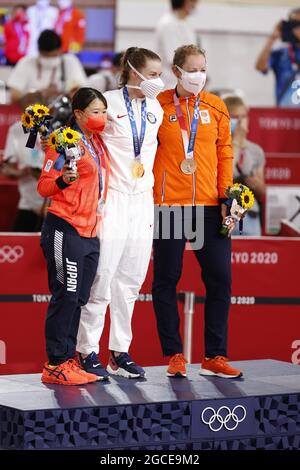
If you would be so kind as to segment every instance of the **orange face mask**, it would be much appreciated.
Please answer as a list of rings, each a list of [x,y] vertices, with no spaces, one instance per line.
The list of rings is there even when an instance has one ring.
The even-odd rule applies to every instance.
[[[85,116],[87,119],[85,126],[89,131],[101,133],[104,129],[106,125],[107,121],[107,115],[105,114],[100,114],[96,116],[86,115],[85,113]]]

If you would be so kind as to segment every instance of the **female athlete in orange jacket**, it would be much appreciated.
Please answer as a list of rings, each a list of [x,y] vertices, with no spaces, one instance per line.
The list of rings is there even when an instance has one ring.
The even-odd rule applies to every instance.
[[[99,255],[99,241],[96,235],[96,229],[99,218],[96,207],[101,206],[101,200],[108,181],[106,151],[99,134],[105,128],[107,103],[102,94],[96,90],[89,88],[81,88],[75,95],[72,102],[73,118],[71,126],[82,134],[80,144],[81,156],[77,163],[77,170],[71,170],[66,164],[61,168],[58,154],[53,149],[47,149],[44,167],[38,185],[38,191],[44,197],[51,198],[51,204],[42,229],[41,245],[47,261],[49,285],[52,296],[48,309],[46,324],[46,347],[49,360],[43,368],[42,382],[69,385],[83,384],[97,380],[95,374],[89,374],[79,368],[74,360],[81,307],[87,303],[97,267]]]
[[[230,119],[226,106],[220,98],[203,90],[206,78],[206,63],[205,52],[193,45],[179,47],[175,52],[173,70],[178,82],[176,88],[159,94],[159,100],[164,112],[164,118],[158,134],[159,144],[154,167],[155,184],[154,189],[155,201],[159,210],[162,223],[154,242],[154,266],[153,299],[159,334],[164,355],[170,356],[169,366],[167,372],[168,376],[186,376],[185,359],[182,354],[182,343],[180,333],[180,324],[176,296],[176,287],[181,275],[184,250],[188,239],[202,270],[202,276],[206,289],[205,312],[205,356],[199,373],[209,375],[219,375],[223,377],[236,377],[241,375],[240,371],[230,366],[227,361],[227,326],[231,295],[231,242],[229,238],[222,238],[219,234],[223,218],[226,214],[226,206],[223,204],[227,187],[232,184],[233,158],[230,130]],[[234,224],[229,227],[231,232]]]

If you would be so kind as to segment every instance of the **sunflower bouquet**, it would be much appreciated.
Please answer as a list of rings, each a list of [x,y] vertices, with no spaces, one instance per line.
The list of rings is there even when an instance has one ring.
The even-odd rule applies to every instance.
[[[40,104],[36,104],[27,107],[21,117],[22,126],[25,134],[30,134],[27,142],[26,147],[33,149],[36,143],[38,132],[45,136],[46,136],[49,130],[51,118],[50,111],[48,107]]]
[[[255,200],[254,196],[252,192],[248,187],[244,185],[239,183],[235,183],[226,190],[225,195],[227,196],[228,200],[226,204],[230,209],[230,214],[226,217],[221,229],[220,233],[224,236],[228,236],[229,232],[229,226],[232,221],[239,222],[239,227],[240,233],[242,233],[243,225],[243,219],[248,209],[250,209],[253,205]]]
[[[82,137],[81,133],[69,127],[60,127],[60,128],[52,132],[49,137],[48,142],[48,146],[56,151],[59,155],[59,156],[55,163],[54,168],[60,171],[66,162],[68,164],[69,168],[75,171],[77,170],[77,162],[81,156],[81,151],[79,146],[79,142]]]

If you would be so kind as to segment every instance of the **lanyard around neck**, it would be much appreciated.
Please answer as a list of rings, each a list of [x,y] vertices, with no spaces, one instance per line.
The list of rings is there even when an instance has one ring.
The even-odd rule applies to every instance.
[[[141,124],[140,137],[138,134],[135,117],[134,114],[127,87],[123,87],[123,93],[124,99],[126,106],[131,127],[132,133],[133,143],[135,158],[141,160],[141,151],[144,140],[146,130],[147,112],[146,102],[145,98],[142,102],[141,117]]]
[[[195,143],[199,121],[200,101],[200,96],[198,95],[195,101],[193,118],[191,123],[190,130],[190,137],[188,134],[188,130],[186,124],[180,104],[179,98],[177,96],[174,92],[174,102],[176,113],[179,123],[181,131],[182,137],[186,158],[189,160],[194,159],[194,151]]]

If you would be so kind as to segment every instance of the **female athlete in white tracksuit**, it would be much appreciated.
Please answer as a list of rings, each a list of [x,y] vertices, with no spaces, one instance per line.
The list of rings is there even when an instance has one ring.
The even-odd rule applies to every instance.
[[[82,308],[77,347],[81,364],[86,371],[90,370],[103,379],[108,378],[108,373],[130,377],[142,377],[145,371],[133,361],[127,353],[132,339],[131,323],[134,305],[146,275],[150,259],[153,239],[154,207],[152,191],[154,180],[152,171],[157,147],[157,133],[163,117],[163,111],[156,97],[163,87],[163,83],[160,78],[161,68],[160,58],[152,51],[138,48],[129,48],[123,58],[123,67],[122,82],[123,88],[105,93],[108,104],[108,124],[102,136],[109,152],[111,169],[108,192],[103,211],[103,216],[99,234],[101,250],[97,273],[88,304]],[[110,306],[110,328],[109,347],[111,354],[107,371],[100,363],[97,355],[99,351],[99,341],[104,327],[105,315],[108,305]]]

